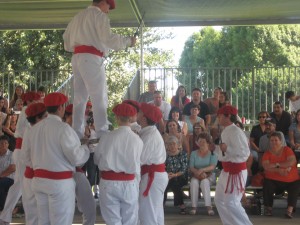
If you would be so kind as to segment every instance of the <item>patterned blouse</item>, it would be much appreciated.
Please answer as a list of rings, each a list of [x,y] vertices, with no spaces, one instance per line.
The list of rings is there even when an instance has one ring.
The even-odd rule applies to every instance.
[[[176,173],[181,172],[183,173],[185,178],[189,177],[188,176],[188,160],[187,153],[184,151],[180,151],[180,153],[174,156],[167,155],[166,161],[165,166],[166,164],[166,172],[169,173]]]

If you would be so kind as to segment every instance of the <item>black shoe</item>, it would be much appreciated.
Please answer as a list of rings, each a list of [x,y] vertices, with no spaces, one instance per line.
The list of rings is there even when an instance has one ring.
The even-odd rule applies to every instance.
[[[96,199],[100,198],[99,197],[97,193],[94,195],[95,200]]]

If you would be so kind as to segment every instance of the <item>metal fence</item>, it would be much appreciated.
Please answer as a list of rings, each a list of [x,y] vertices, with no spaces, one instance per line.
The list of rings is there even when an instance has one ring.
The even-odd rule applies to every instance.
[[[43,86],[46,88],[47,92],[59,91],[64,93],[72,97],[71,94],[72,93],[71,88],[73,86],[68,84],[73,81],[71,80],[72,74],[70,70],[37,70],[35,71],[0,71],[0,77],[1,85],[0,89],[3,95],[10,100],[14,93],[15,87],[19,85],[23,87],[25,91],[33,90],[37,90],[38,87]]]
[[[146,68],[143,70],[144,80],[144,89],[147,90],[147,82],[150,80],[157,80],[157,89],[162,91],[166,101],[170,101],[171,97],[175,94],[176,90],[179,85],[183,85],[187,88],[188,95],[191,94],[191,90],[196,87],[200,88],[203,93],[203,99],[213,96],[214,87],[221,87],[229,94],[230,102],[239,109],[239,115],[245,117],[248,122],[255,120],[259,111],[264,110],[271,112],[274,101],[281,101],[287,111],[288,109],[288,103],[285,98],[285,93],[288,89],[299,93],[300,81],[300,67],[283,67],[239,68]],[[132,90],[141,90],[136,85],[132,85],[127,89]],[[123,95],[126,99],[127,94]],[[141,80],[140,78],[134,78]]]
[[[147,90],[147,82],[150,80],[157,80],[158,90],[162,91],[166,101],[170,101],[171,97],[175,94],[176,90],[179,85],[185,85],[189,96],[192,89],[197,87],[203,90],[203,99],[212,96],[214,88],[219,86],[229,93],[230,100],[232,104],[238,107],[239,111],[239,115],[245,117],[248,121],[255,120],[259,111],[264,110],[271,112],[273,102],[278,100],[282,102],[286,110],[288,109],[288,103],[284,97],[286,90],[293,90],[296,94],[300,92],[300,67],[267,67],[257,68],[252,68],[153,68],[144,68],[143,73],[144,79],[141,78],[140,70],[138,71],[128,87],[124,95],[123,99],[137,99],[140,93],[141,85],[144,85],[144,89]],[[0,72],[1,90],[8,99],[11,99],[16,86],[20,85],[26,90],[35,90],[40,86],[45,86],[48,92],[57,91],[64,92],[71,100],[73,97],[73,85],[72,72],[69,70],[46,70],[42,71],[8,71]],[[145,83],[141,84],[142,79]]]

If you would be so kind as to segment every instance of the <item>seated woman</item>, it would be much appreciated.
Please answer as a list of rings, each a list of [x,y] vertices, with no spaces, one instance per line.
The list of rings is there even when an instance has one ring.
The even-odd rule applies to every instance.
[[[163,136],[163,139],[166,141],[169,136],[175,136],[179,141],[179,149],[185,151],[189,156],[190,154],[190,150],[187,138],[181,133],[181,129],[177,121],[176,121],[172,119],[168,121],[166,125],[166,132]]]
[[[22,99],[21,97],[24,92],[24,90],[22,86],[19,85],[15,87],[15,91],[14,92],[13,97],[9,104],[9,108],[13,108],[16,112],[17,111],[15,107],[16,102],[18,99]]]
[[[198,150],[199,147],[198,147],[197,143],[196,143],[198,139],[200,134],[204,132],[206,132],[206,128],[203,126],[202,126],[200,122],[196,122],[193,126],[193,135],[189,137],[189,142],[190,150],[193,151]]]
[[[181,85],[177,88],[176,93],[176,95],[172,97],[171,102],[171,106],[179,108],[180,112],[182,112],[185,105],[189,103],[190,101],[190,100],[186,95],[186,90],[184,86],[182,85]]]
[[[274,194],[280,192],[287,191],[288,193],[287,204],[288,202],[287,210],[285,216],[288,218],[292,218],[293,211],[296,207],[297,201],[300,191],[300,183],[296,160],[295,156],[293,152],[290,148],[286,146],[282,146],[282,138],[279,132],[275,132],[270,135],[270,150],[264,153],[262,160],[262,164],[265,171],[265,177],[263,185],[263,195],[265,210],[265,215],[270,216],[272,215],[273,198]]]
[[[297,163],[300,157],[300,151],[299,153],[300,147],[300,109],[296,111],[295,118],[295,122],[290,125],[289,130],[289,138],[291,147],[294,151],[297,150],[299,151],[295,152],[296,157],[297,161]]]
[[[182,187],[187,184],[188,170],[188,159],[187,155],[184,151],[180,151],[178,147],[179,147],[179,143],[178,139],[174,136],[169,136],[166,140],[167,152],[167,156],[165,166],[166,164],[166,171],[168,174],[169,182],[165,191],[164,196],[164,204],[167,198],[167,191],[170,189],[174,194],[174,206],[180,206],[180,214],[186,214],[186,208],[183,200],[183,196]]]
[[[179,108],[177,107],[172,107],[169,114],[169,120],[173,119],[178,122],[179,126],[180,124],[181,132],[186,136],[188,132],[188,130],[186,122],[182,121],[182,114]]]
[[[205,120],[198,116],[198,115],[200,112],[200,106],[198,105],[193,105],[192,107],[191,105],[190,111],[191,115],[190,116],[186,116],[185,115],[184,120],[187,124],[188,128],[188,134],[191,135],[192,135],[193,131],[193,125],[197,122],[199,122],[204,128],[205,126]]]
[[[192,210],[190,212],[191,215],[195,215],[197,207],[198,202],[199,190],[199,185],[200,187],[204,198],[205,206],[207,207],[208,215],[213,216],[214,214],[211,203],[210,187],[212,182],[213,182],[212,173],[217,163],[217,156],[212,153],[209,149],[209,147],[212,142],[211,136],[207,133],[200,133],[197,143],[199,147],[197,151],[192,151],[190,159],[190,170],[192,176],[190,186],[190,190],[192,206]]]

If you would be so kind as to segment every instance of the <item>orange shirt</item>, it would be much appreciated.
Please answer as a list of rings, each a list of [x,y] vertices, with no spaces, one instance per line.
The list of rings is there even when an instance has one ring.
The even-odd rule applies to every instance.
[[[265,177],[269,179],[285,182],[291,182],[295,181],[299,179],[299,176],[297,168],[297,164],[295,161],[295,164],[291,167],[291,171],[289,172],[287,176],[283,176],[276,172],[265,171]],[[293,152],[289,147],[285,146],[283,150],[281,155],[278,156],[273,154],[269,151],[265,152],[263,156],[262,161],[264,161],[268,160],[270,164],[271,163],[279,163],[287,161],[287,159],[289,156],[293,156],[294,154]]]

